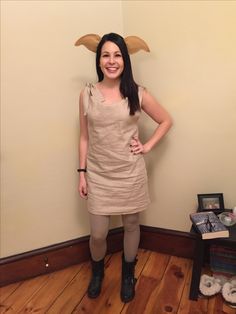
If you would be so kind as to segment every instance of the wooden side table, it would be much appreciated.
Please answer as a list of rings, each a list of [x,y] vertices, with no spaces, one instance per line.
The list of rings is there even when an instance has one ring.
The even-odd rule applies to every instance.
[[[204,262],[204,257],[207,247],[214,244],[220,246],[228,247],[236,249],[236,225],[233,226],[229,227],[228,226],[229,232],[229,237],[227,238],[221,238],[206,240],[202,240],[201,235],[198,234],[193,227],[192,227],[190,232],[195,234],[196,236],[196,244],[195,248],[193,265],[191,283],[189,297],[190,300],[196,300],[198,299],[199,289],[200,280],[202,267]]]

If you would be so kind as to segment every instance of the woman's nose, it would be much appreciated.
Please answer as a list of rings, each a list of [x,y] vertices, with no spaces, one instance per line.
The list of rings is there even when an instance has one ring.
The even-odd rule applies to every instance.
[[[110,56],[109,61],[109,63],[113,64],[114,62],[114,57],[112,56]]]

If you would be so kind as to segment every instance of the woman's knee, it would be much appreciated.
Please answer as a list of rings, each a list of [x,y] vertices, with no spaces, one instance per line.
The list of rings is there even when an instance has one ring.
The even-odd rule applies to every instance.
[[[139,229],[139,215],[137,214],[131,214],[129,215],[123,215],[122,218],[123,222],[124,230],[128,232],[137,231],[135,230]]]
[[[92,232],[90,235],[90,239],[92,242],[97,244],[98,245],[104,242],[105,241],[106,241],[107,234],[105,233],[107,232]]]
[[[92,241],[95,243],[100,243],[106,240],[109,228],[109,218],[108,216],[104,216],[90,215],[90,241]]]

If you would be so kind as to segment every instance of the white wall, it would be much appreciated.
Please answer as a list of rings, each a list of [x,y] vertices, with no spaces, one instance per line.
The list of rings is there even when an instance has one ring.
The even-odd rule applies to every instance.
[[[119,33],[123,32],[121,2],[93,1],[6,1],[1,3],[2,30],[2,117],[2,157],[1,164],[2,170],[1,209],[1,256],[7,256],[75,238],[89,234],[89,228],[85,203],[80,200],[77,190],[78,182],[78,174],[76,170],[78,166],[78,97],[81,89],[87,81],[95,80],[95,55],[82,47],[74,47],[74,42],[83,34],[96,32],[101,35],[106,32],[108,28]]]
[[[123,1],[123,7],[124,25],[125,35],[137,34],[149,43],[151,51],[149,56],[142,53],[133,56],[133,65],[137,81],[145,85],[170,112],[174,121],[174,125],[167,137],[146,157],[149,173],[149,180],[152,202],[149,211],[142,215],[142,223],[153,226],[186,231],[190,229],[189,213],[197,208],[197,193],[224,193],[225,203],[226,208],[231,208],[236,205],[235,187],[236,169],[236,91],[235,87],[236,77],[236,3],[231,1]],[[144,116],[141,126],[144,132],[144,138],[151,133],[154,126]]]
[[[89,234],[89,228],[85,203],[79,199],[77,189],[78,177],[76,170],[78,163],[78,95],[85,82],[96,80],[94,54],[81,47],[73,47],[75,40],[86,33],[97,33],[101,35],[111,31],[117,32],[125,36],[134,34],[144,38],[152,49],[150,55],[142,52],[132,56],[135,78],[149,89],[171,113],[175,124],[167,137],[146,158],[150,181],[150,192],[153,201],[148,211],[143,214],[141,223],[164,228],[187,231],[190,225],[188,215],[196,206],[196,193],[224,192],[226,207],[235,206],[236,148],[235,142],[236,128],[236,96],[235,92],[236,70],[236,43],[235,38],[236,4],[230,1],[192,1],[3,1],[1,5],[2,108],[1,121],[1,257],[19,253]],[[143,140],[152,132],[154,124],[143,115],[141,126]],[[120,225],[119,218],[113,218],[111,227]]]

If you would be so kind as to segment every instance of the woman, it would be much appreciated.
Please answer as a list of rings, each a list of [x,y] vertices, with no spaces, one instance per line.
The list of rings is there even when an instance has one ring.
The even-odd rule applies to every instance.
[[[146,170],[143,155],[149,152],[161,139],[167,132],[171,126],[171,118],[166,111],[147,90],[137,85],[134,81],[128,49],[124,39],[119,34],[111,33],[103,36],[101,40],[96,38],[98,46],[91,48],[90,44],[82,43],[89,49],[96,52],[96,68],[99,81],[95,84],[87,84],[80,96],[80,144],[79,148],[80,166],[78,170],[80,175],[79,190],[81,197],[87,199],[91,230],[90,241],[90,247],[92,267],[92,277],[88,289],[89,298],[95,298],[100,294],[102,282],[104,275],[104,259],[106,252],[106,239],[109,228],[109,215],[121,215],[124,228],[124,250],[122,262],[121,299],[124,303],[131,301],[135,294],[135,282],[134,273],[140,237],[139,218],[139,213],[147,208],[149,201]],[[158,125],[150,139],[144,144],[140,143],[137,124],[142,110],[147,113]],[[132,42],[129,48],[132,52]],[[81,45],[80,41],[75,45]]]

